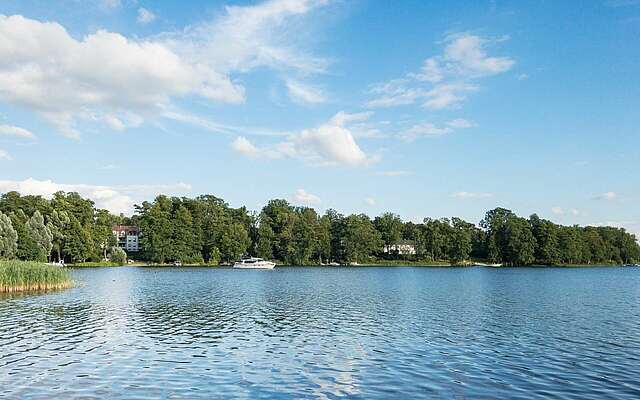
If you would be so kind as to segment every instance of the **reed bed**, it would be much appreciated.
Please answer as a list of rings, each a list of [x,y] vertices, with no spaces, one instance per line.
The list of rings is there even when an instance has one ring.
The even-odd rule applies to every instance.
[[[69,274],[64,268],[37,262],[29,262],[13,260],[5,261],[0,261],[0,293],[11,293],[29,291],[39,291],[63,289],[72,287],[74,283]]]

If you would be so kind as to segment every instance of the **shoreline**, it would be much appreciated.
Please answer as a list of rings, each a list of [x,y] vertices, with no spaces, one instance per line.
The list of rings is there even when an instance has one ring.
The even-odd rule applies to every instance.
[[[604,267],[611,268],[619,267],[622,268],[629,268],[629,266],[620,264],[579,264],[535,265],[509,266],[504,265],[499,267],[486,265],[470,264],[426,263],[411,262],[409,263],[374,263],[352,264],[328,265],[315,264],[299,265],[277,264],[275,268],[357,268],[386,267],[390,268],[399,267],[438,268],[463,268],[478,267],[495,269],[508,268],[510,269],[517,268],[600,268]],[[204,264],[185,264],[181,266],[176,266],[172,264],[149,264],[141,263],[105,265],[104,263],[97,263],[95,264],[85,264],[81,265],[69,264],[65,266],[66,268],[81,269],[133,267],[148,268],[173,268],[177,269],[186,268],[214,268],[233,269],[231,264],[212,265]]]

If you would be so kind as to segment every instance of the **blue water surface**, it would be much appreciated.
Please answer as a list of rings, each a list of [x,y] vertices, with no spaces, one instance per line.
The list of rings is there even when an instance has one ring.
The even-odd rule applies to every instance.
[[[149,268],[124,267],[72,270],[79,287],[65,291],[37,295],[0,297],[0,399],[98,398],[103,399],[315,398],[328,399],[343,397],[367,399],[409,398],[476,399],[635,399],[640,398],[640,268],[458,268],[362,267],[342,268],[292,267],[261,271],[214,268]]]

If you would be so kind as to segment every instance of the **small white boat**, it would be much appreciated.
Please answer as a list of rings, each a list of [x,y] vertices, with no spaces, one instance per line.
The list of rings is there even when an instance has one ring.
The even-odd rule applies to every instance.
[[[259,258],[249,257],[251,258],[244,258],[234,263],[233,268],[244,269],[272,269],[277,265],[273,262],[269,261]]]

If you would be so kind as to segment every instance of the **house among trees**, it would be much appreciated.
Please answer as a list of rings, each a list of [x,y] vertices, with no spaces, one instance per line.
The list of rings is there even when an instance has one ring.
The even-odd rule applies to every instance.
[[[395,243],[387,245],[384,245],[383,249],[383,253],[389,254],[408,255],[416,255],[416,246],[414,241],[408,240],[401,240]]]
[[[117,245],[121,248],[128,252],[139,252],[139,228],[134,226],[128,226],[118,225],[112,227],[113,233],[117,239]]]

